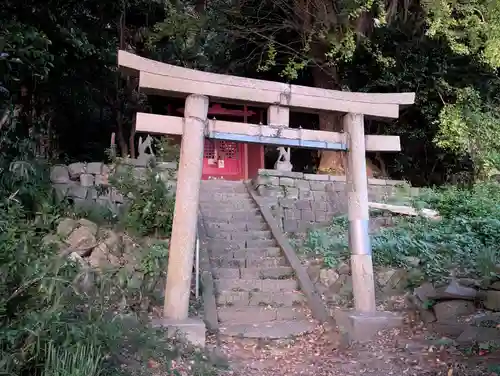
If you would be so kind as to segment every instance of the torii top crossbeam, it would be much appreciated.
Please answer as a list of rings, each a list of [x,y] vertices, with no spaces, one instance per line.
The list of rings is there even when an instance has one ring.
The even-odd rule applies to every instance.
[[[145,93],[164,95],[171,93],[176,93],[186,95],[195,94],[206,95],[217,99],[236,100],[267,105],[277,104],[286,106],[292,109],[337,111],[347,113],[356,113],[380,117],[395,118],[399,117],[399,105],[413,105],[415,98],[415,93],[359,93],[330,90],[234,76],[204,72],[171,65],[141,57],[125,51],[119,50],[118,55],[118,63],[121,69],[128,72],[139,76],[139,85]]]

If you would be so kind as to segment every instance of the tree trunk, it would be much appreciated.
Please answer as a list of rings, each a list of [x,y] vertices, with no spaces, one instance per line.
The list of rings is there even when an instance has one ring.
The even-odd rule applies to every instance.
[[[318,173],[322,174],[337,175],[343,176],[346,172],[346,153],[341,151],[323,150],[319,152],[319,158]],[[313,67],[313,80],[316,87],[334,90],[339,90],[338,79],[337,73],[334,67]],[[342,121],[343,113],[325,112],[320,112],[319,119],[319,126],[320,130],[327,131],[343,132],[343,126]],[[367,176],[372,177],[377,169],[367,157]]]
[[[323,174],[338,175],[345,175],[345,152],[337,151],[324,150],[319,152],[319,161],[318,172]],[[338,79],[336,70],[332,67],[324,68],[316,66],[312,70],[313,76],[313,80],[316,87],[327,89],[338,89]],[[342,115],[331,112],[320,112],[319,117],[319,126],[320,130],[341,132],[343,131],[342,120]]]

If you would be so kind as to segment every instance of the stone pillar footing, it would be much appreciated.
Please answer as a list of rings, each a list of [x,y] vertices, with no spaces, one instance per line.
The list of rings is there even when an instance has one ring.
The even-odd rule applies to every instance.
[[[176,337],[181,339],[184,338],[189,343],[195,346],[205,347],[206,328],[203,320],[196,318],[190,318],[181,320],[161,318],[152,320],[152,326],[155,327],[168,328],[167,332],[168,338]]]
[[[403,318],[401,315],[391,312],[380,312],[364,313],[351,310],[347,310],[337,309],[334,314],[338,326],[340,330],[344,335],[344,339],[350,344],[354,342],[368,342],[373,339],[379,331],[400,327],[403,325]]]

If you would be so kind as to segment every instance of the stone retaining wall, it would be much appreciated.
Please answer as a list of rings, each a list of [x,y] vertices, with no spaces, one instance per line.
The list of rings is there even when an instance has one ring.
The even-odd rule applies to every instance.
[[[273,214],[280,224],[283,231],[292,233],[305,231],[314,225],[321,225],[330,223],[333,217],[339,215],[347,213],[347,200],[345,176],[337,176],[309,174],[260,169],[257,177],[252,182],[254,187],[261,196],[265,197],[272,210]],[[376,179],[368,179],[368,193],[370,201],[379,202],[384,202],[396,194],[397,186],[405,183],[401,181]]]
[[[107,165],[101,162],[93,162],[89,163],[81,162],[73,163],[69,165],[54,165],[51,169],[50,178],[58,199],[67,199],[74,203],[76,206],[88,208],[99,205],[110,209],[116,211],[125,203],[126,199],[123,195],[110,185],[108,180],[110,175],[115,172],[131,172],[135,178],[140,179],[145,177],[147,166],[147,160],[141,159],[123,159],[116,165]],[[175,187],[177,176],[177,162],[162,162],[157,164],[160,178],[175,191]]]

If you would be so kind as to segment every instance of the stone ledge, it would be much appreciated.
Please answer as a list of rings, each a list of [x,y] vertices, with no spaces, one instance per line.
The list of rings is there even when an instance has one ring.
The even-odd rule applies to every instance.
[[[184,320],[180,320],[160,318],[161,319],[153,319],[151,324],[155,328],[166,328],[168,338],[178,338],[183,339],[194,346],[205,347],[205,340],[206,328],[203,320],[195,318],[188,318]]]

